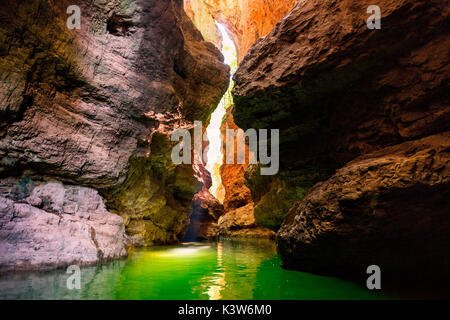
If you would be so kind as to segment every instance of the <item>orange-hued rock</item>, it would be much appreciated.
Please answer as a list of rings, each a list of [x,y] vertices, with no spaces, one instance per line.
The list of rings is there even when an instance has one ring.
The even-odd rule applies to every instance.
[[[276,235],[274,232],[268,229],[261,227],[257,225],[254,216],[254,208],[253,203],[250,203],[245,206],[230,210],[226,214],[219,218],[218,222],[220,235],[229,237],[250,238],[272,238]]]
[[[184,0],[184,9],[187,14],[191,19],[194,24],[201,32],[205,40],[211,42],[215,44],[217,48],[222,48],[222,38],[220,33],[206,3],[202,0]]]
[[[280,128],[280,166],[299,167],[307,163],[328,167],[345,163],[361,154],[367,153],[388,145],[447,130],[450,116],[449,97],[447,88],[450,75],[450,37],[445,27],[450,15],[448,6],[441,2],[403,0],[399,1],[379,1],[378,5],[383,8],[381,30],[368,30],[366,20],[370,15],[365,11],[373,3],[368,0],[361,1],[311,0],[298,2],[295,7],[264,39],[260,39],[250,50],[234,75],[235,84],[233,94],[235,106],[233,113],[236,124],[242,128]]]
[[[219,35],[214,35],[217,29],[211,29],[211,20],[225,25],[236,45],[238,56],[238,61],[242,61],[248,50],[258,38],[263,37],[268,34],[281,18],[292,9],[297,0],[254,0],[250,1],[246,0],[185,0],[185,7],[188,14],[206,39],[217,44],[215,39],[219,39]]]
[[[222,185],[225,192],[223,204],[225,213],[219,220],[219,230],[221,235],[239,237],[270,238],[274,236],[274,232],[258,225],[256,222],[254,214],[254,206],[251,192],[245,184],[245,172],[248,166],[249,158],[248,148],[246,145],[246,159],[245,164],[237,164],[237,138],[234,139],[234,148],[235,158],[233,164],[226,164],[225,151],[227,147],[226,142],[226,129],[230,129],[235,130],[239,129],[234,122],[230,107],[227,111],[224,121],[221,128],[224,144],[224,163],[220,169],[220,173],[222,181]]]
[[[206,40],[214,43],[217,47],[221,48],[221,36],[215,24],[215,20],[224,25],[227,29],[236,46],[239,62],[243,59],[248,50],[258,38],[265,36],[275,25],[295,4],[296,0],[283,1],[265,0],[246,1],[232,0],[215,0],[211,1],[199,0],[184,0],[185,11],[200,31]],[[248,165],[248,155],[246,156],[246,164],[225,164],[221,166],[220,171],[222,183],[218,190],[221,199],[224,192],[223,203],[225,214],[222,221],[234,220],[233,224],[224,223],[220,229],[220,234],[250,237],[273,237],[273,232],[256,224],[254,214],[254,207],[251,193],[245,184],[244,174]],[[233,120],[231,109],[228,109],[222,129],[224,145],[225,143],[225,128],[238,129]],[[235,219],[230,217],[245,212],[246,220]],[[242,207],[247,208],[243,212]],[[245,221],[251,221],[248,225]]]
[[[236,155],[237,146],[236,137],[234,140],[234,148],[235,158],[233,164],[226,164],[226,137],[225,133],[227,129],[235,130],[239,129],[233,120],[231,109],[233,108],[229,108],[225,116],[225,120],[222,125],[221,129],[222,133],[222,137],[224,144],[224,163],[220,169],[220,173],[222,180],[222,184],[225,191],[225,197],[223,203],[226,211],[247,205],[247,204],[252,202],[252,196],[250,191],[245,184],[244,174],[248,166],[248,148],[246,145],[246,164],[237,164],[237,153]]]

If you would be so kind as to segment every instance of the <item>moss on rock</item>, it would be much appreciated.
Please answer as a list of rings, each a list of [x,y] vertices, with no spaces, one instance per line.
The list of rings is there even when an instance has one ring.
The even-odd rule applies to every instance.
[[[294,203],[303,199],[307,192],[315,183],[326,179],[334,172],[333,168],[321,168],[310,165],[298,170],[281,171],[277,176],[264,176],[260,174],[261,164],[249,166],[245,174],[245,184],[251,191],[253,200],[255,204],[254,211],[255,219],[257,224],[266,228],[276,231],[280,228],[287,213]]]
[[[194,173],[191,165],[175,165],[171,160],[172,143],[166,135],[154,133],[151,145],[152,149],[150,157],[135,156],[130,159],[130,164],[127,179],[120,185],[104,193],[109,210],[123,216],[127,233],[131,236],[133,243],[138,246],[145,246],[159,244],[175,243],[184,230],[188,219],[192,196],[201,188],[198,182],[194,177]]]

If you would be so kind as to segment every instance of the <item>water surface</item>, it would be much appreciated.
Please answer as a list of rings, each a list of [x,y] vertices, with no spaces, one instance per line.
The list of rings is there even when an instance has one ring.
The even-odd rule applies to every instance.
[[[0,277],[0,299],[179,299],[183,300],[188,299],[371,299],[384,298],[378,292],[374,292],[356,284],[339,279],[282,269],[280,257],[277,253],[273,242],[265,241],[242,241],[222,240],[217,243],[204,243],[181,246],[155,247],[137,251],[127,259],[97,266],[81,268],[81,290],[68,290],[66,283],[69,276],[63,269],[42,273],[25,273],[7,274]]]

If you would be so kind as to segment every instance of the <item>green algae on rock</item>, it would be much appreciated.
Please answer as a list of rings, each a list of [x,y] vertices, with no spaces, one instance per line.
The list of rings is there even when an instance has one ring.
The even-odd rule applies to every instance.
[[[173,145],[168,136],[158,133],[152,135],[151,152],[149,157],[143,156],[131,158],[127,178],[121,185],[103,192],[106,199],[107,207],[124,218],[125,227],[134,244],[138,246],[145,246],[159,244],[174,243],[178,242],[187,224],[193,195],[200,190],[201,185],[194,176],[194,172],[191,165],[174,165],[170,156]]]

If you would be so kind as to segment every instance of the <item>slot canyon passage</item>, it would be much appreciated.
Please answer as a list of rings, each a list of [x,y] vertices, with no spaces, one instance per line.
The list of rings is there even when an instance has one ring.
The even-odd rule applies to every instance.
[[[450,89],[450,9],[447,1],[429,0],[347,0],[58,0],[1,0],[0,13],[0,299],[380,299],[447,296],[450,283]],[[279,172],[275,175],[261,175],[262,163],[252,163],[248,145],[244,163],[226,164],[224,148],[238,142],[226,143],[226,129],[279,129]],[[193,147],[193,165],[172,162],[173,133],[184,128],[193,134],[195,121],[202,121],[206,139],[201,142],[200,155]],[[382,290],[367,290],[368,265],[381,267]],[[367,28],[367,8],[374,3],[382,10],[381,29]],[[68,266],[81,266],[81,290],[67,290]],[[68,6],[77,5],[81,10],[80,29],[68,29]]]

